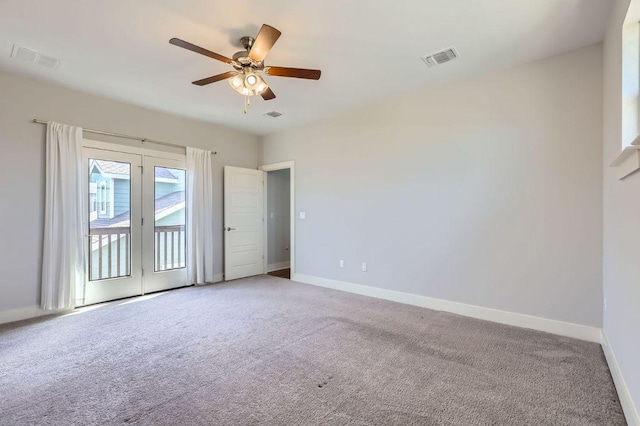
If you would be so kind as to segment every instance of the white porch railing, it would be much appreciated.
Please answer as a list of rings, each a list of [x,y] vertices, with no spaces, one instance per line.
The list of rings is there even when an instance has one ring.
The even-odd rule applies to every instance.
[[[130,254],[131,236],[129,227],[106,227],[104,228],[91,228],[88,246],[90,255],[89,264],[89,281],[127,276],[131,274],[131,258]],[[155,271],[162,271],[186,267],[185,242],[185,225],[175,225],[173,226],[156,226],[154,234],[154,255]]]

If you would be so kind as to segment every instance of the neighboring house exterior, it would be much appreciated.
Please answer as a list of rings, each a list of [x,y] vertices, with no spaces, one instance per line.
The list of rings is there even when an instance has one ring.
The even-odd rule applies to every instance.
[[[130,164],[110,161],[91,159],[89,165],[89,224],[91,239],[91,254],[89,276],[91,280],[129,275],[130,219]],[[178,267],[184,267],[185,259],[184,249],[185,201],[185,171],[159,167],[154,167],[155,177],[155,220],[156,270],[172,269]],[[165,258],[165,246],[167,254]]]

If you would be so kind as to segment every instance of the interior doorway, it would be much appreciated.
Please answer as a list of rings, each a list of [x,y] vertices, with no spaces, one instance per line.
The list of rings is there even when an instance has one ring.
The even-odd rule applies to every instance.
[[[290,279],[294,270],[294,260],[295,256],[294,245],[295,238],[294,215],[295,210],[294,195],[294,162],[285,162],[260,167],[265,172],[264,207],[265,227],[264,248],[265,256],[264,269],[270,275]]]

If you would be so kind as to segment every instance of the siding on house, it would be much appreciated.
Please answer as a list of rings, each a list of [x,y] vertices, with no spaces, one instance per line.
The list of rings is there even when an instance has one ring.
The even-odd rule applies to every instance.
[[[155,182],[155,199],[161,198],[173,192],[180,190],[181,189],[177,189],[177,185],[174,183]]]
[[[171,214],[167,216],[155,221],[155,226],[165,226],[184,225],[186,220],[185,210],[184,208]]]
[[[125,212],[129,211],[130,207],[130,181],[122,179],[114,179],[114,217]]]

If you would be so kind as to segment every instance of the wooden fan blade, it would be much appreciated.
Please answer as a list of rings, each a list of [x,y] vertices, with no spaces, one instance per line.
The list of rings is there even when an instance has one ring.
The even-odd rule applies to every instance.
[[[270,100],[276,98],[276,96],[270,88],[268,88],[260,94],[265,101]]]
[[[253,44],[249,54],[250,58],[258,62],[262,62],[280,36],[281,32],[273,27],[263,24]]]
[[[177,38],[173,38],[169,41],[171,45],[172,44],[203,55],[226,63],[231,64],[232,60],[224,56],[208,50],[185,41]]]
[[[192,82],[192,84],[196,85],[201,86],[207,85],[218,81],[227,79],[232,77],[236,75],[238,73],[234,71],[230,71],[228,72],[212,76],[207,78]]]
[[[278,67],[271,67],[265,67],[264,72],[269,75],[287,77],[299,78],[306,79],[319,80],[321,75],[321,70],[303,69],[296,68]]]

